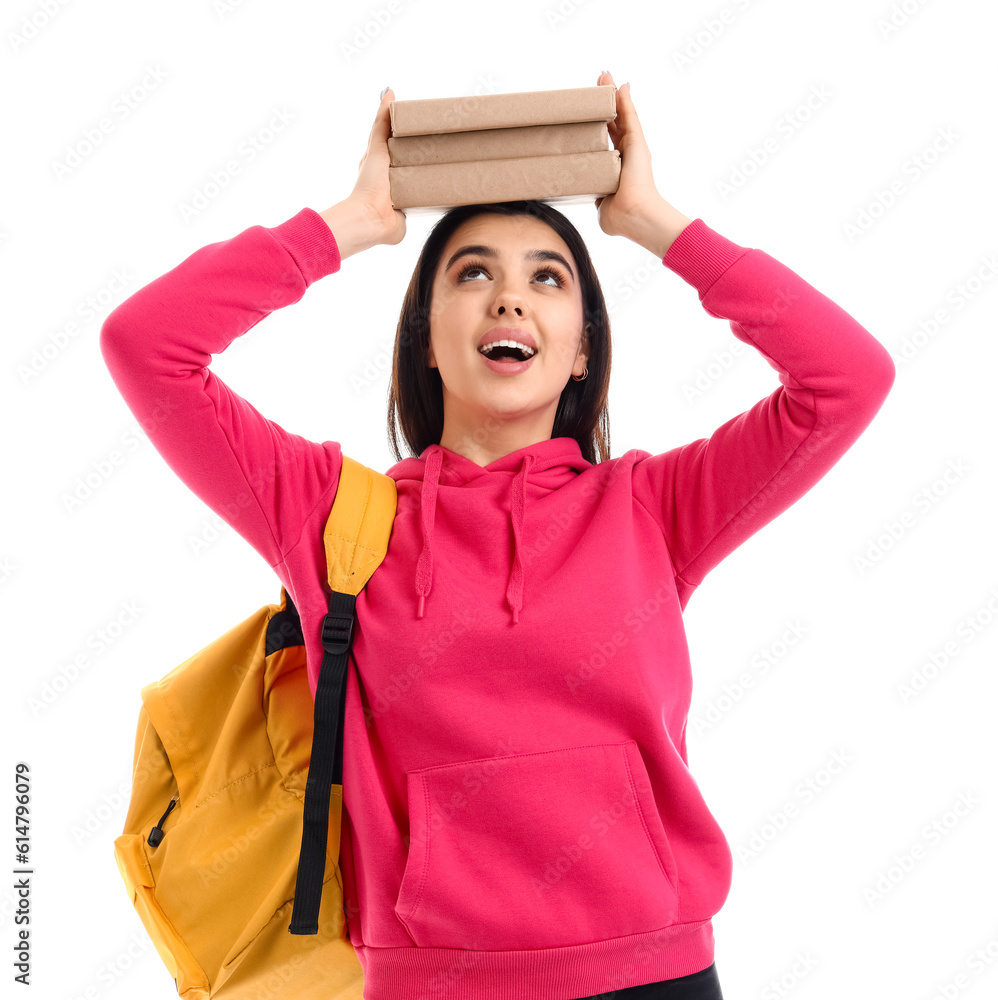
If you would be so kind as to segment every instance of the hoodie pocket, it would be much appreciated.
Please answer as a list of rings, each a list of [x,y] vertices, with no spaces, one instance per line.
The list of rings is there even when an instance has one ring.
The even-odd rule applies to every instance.
[[[676,863],[654,799],[648,774],[635,740],[479,759],[406,771],[410,829],[409,851],[395,911],[417,946],[483,950],[512,950],[572,946],[653,930],[679,922]]]

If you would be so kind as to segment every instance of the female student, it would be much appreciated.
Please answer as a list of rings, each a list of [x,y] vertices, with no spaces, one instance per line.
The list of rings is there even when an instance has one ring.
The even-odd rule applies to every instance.
[[[426,239],[401,309],[388,396],[398,508],[386,557],[360,596],[346,694],[341,861],[349,936],[363,968],[367,1000],[574,1000],[615,991],[614,997],[719,1000],[711,919],[727,898],[732,875],[732,853],[687,767],[686,724],[693,683],[681,612],[710,568],[817,484],[873,420],[894,381],[894,365],[883,346],[840,307],[764,251],[740,246],[670,205],[655,188],[647,145],[626,84],[608,131],[622,158],[619,190],[595,201],[602,232],[635,241],[695,289],[707,314],[723,319],[779,373],[779,388],[704,438],[656,455],[636,449],[610,459],[607,408],[611,353],[609,322],[600,286],[582,237],[562,214],[540,201],[464,206],[445,213]],[[173,471],[272,565],[301,614],[313,696],[322,659],[320,623],[328,608],[322,531],[335,494],[343,454],[339,441],[307,441],[267,419],[210,371],[211,356],[367,247],[402,241],[406,217],[390,204],[387,143],[392,90],[385,90],[351,196],[320,213],[308,208],[272,229],[258,225],[200,249],[116,307],[101,328],[101,350],[119,391]],[[276,377],[296,378],[294,358],[274,359]],[[339,324],[335,336],[366,338],[373,331]],[[328,405],[335,414],[343,379],[332,379]],[[395,421],[411,454],[398,450]]]

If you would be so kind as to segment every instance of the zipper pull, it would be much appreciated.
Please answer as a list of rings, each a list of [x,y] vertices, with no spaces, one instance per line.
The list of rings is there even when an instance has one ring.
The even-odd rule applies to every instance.
[[[179,803],[179,792],[174,794],[166,810],[158,822],[152,829],[147,839],[147,843],[151,846],[155,847],[159,845],[164,836],[164,832],[161,827],[172,810]]]

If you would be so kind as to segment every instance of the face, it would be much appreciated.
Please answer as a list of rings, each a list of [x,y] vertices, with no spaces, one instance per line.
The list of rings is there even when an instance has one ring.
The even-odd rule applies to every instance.
[[[550,436],[560,396],[572,374],[581,375],[586,367],[588,344],[577,265],[566,243],[545,223],[533,217],[486,214],[467,220],[452,234],[441,256],[432,290],[428,364],[439,369],[443,387],[445,440],[471,431],[491,414],[535,440]],[[526,370],[516,374],[494,372],[478,350],[483,334],[487,342],[505,338],[537,345],[534,356]],[[460,252],[471,245],[490,248],[494,253]],[[487,332],[496,327],[517,328],[521,333]],[[529,259],[540,250],[547,259]]]

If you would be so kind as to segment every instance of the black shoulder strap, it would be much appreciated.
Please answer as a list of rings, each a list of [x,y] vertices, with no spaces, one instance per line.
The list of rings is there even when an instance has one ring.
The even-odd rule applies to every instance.
[[[319,676],[315,700],[313,741],[305,794],[303,831],[290,932],[294,934],[316,934],[325,866],[331,784],[342,784],[343,738],[347,666],[355,617],[356,596],[332,591],[329,600],[329,610],[322,622],[322,643],[325,650]]]
[[[386,555],[398,502],[395,480],[343,455],[336,493],[323,535],[327,566],[327,581],[330,588],[328,611],[322,620],[321,642],[325,650],[316,689],[312,746],[305,798],[303,828],[290,933],[308,935],[317,933],[328,837],[331,785],[342,784],[343,754],[347,668],[356,617],[356,598]]]

